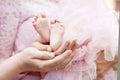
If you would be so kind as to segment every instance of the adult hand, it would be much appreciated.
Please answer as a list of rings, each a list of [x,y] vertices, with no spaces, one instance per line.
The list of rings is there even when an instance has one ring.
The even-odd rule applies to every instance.
[[[27,48],[18,54],[15,55],[17,64],[19,63],[19,66],[20,72],[32,71],[41,72],[47,72],[52,70],[61,69],[65,67],[68,62],[70,62],[70,61],[72,58],[74,54],[74,52],[77,46],[77,43],[74,41],[73,41],[70,43],[69,41],[67,42],[62,46],[58,49],[57,53],[62,54],[55,57],[54,53],[45,51],[40,51],[40,48],[39,50],[33,47],[31,47]],[[72,46],[70,45],[74,43],[75,44],[73,48],[69,49],[68,49],[69,47],[67,46]]]
[[[78,45],[76,41],[77,40],[72,40],[74,41],[67,41],[66,43],[62,44],[62,45],[57,51],[53,52],[55,55],[56,57],[51,61],[56,61],[54,65],[53,63],[50,67],[49,65],[43,68],[45,68],[45,71],[44,69],[41,73],[40,71],[41,75],[40,73],[41,77],[45,77],[44,76],[46,72],[47,70],[47,72],[52,70],[56,70],[65,68],[65,67],[71,60],[75,54],[74,54]],[[35,42],[35,44],[34,42],[32,46],[40,50],[47,50],[45,51],[50,50],[50,47],[48,45],[44,45],[38,42]],[[64,56],[62,57],[61,57],[64,52],[68,50],[72,50],[71,54],[65,58]],[[28,74],[33,75],[38,75],[39,77],[39,73],[35,73],[33,72]],[[57,59],[59,61],[60,60],[59,57],[62,58],[60,62],[57,62]],[[48,62],[47,64],[49,64],[49,63],[47,60],[45,63]],[[39,47],[42,46],[44,47]]]
[[[2,72],[0,75],[0,80],[13,80],[13,78],[19,74],[19,73],[29,71],[39,71],[37,70],[41,71],[43,70],[43,66],[45,66],[42,62],[42,60],[46,60],[46,59],[48,60],[54,58],[54,54],[49,52],[44,51],[40,51],[37,49],[32,47],[28,47],[30,48],[27,48],[18,54],[15,55],[9,58],[5,61],[0,64],[0,72]],[[37,60],[41,61],[40,64],[37,62],[36,62]]]

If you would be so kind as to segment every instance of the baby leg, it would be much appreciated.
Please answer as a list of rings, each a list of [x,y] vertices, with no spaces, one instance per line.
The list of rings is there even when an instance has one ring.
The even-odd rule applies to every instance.
[[[54,19],[51,23],[51,30],[50,41],[50,45],[53,51],[57,50],[60,46],[62,43],[62,41],[64,33],[64,27],[62,23],[56,19]]]
[[[45,14],[42,14],[38,16],[35,16],[33,23],[33,25],[35,29],[39,34],[42,39],[42,42],[45,43],[49,43],[50,39],[50,34],[49,25]]]

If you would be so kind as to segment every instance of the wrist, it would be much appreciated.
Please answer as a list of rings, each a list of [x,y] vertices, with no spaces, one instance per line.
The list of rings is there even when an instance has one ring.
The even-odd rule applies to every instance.
[[[13,78],[15,78],[21,71],[19,67],[19,64],[16,56],[12,56],[14,57],[11,57],[0,64],[0,72],[2,72],[0,75],[0,80],[13,80]]]
[[[12,59],[11,59],[14,64],[14,71],[19,74],[20,73],[24,72],[23,67],[23,60],[22,62],[23,58],[20,54],[21,53],[16,53],[18,54],[14,55]]]

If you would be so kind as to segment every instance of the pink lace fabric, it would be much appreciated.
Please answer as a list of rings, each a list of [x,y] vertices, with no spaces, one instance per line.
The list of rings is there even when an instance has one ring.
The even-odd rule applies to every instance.
[[[16,2],[18,7],[19,8],[15,11],[19,11],[20,17],[14,19],[20,20],[18,21],[20,28],[19,26],[19,30],[14,31],[15,30],[8,27],[11,23],[7,23],[6,30],[8,31],[9,28],[13,31],[14,36],[9,36],[4,35],[7,39],[8,41],[8,38],[12,39],[13,41],[10,41],[12,45],[10,46],[10,50],[5,50],[9,52],[9,56],[8,53],[1,50],[1,58],[3,58],[5,54],[9,57],[12,54],[14,42],[15,41],[14,52],[18,52],[29,46],[33,42],[35,34],[36,35],[37,34],[33,27],[31,22],[32,20],[32,15],[45,11],[48,16],[49,19],[56,18],[56,17],[60,19],[65,25],[66,32],[64,36],[64,42],[68,39],[77,39],[79,43],[79,48],[76,55],[74,57],[72,61],[68,64],[64,70],[55,71],[47,72],[49,73],[45,76],[45,80],[93,80],[96,76],[96,66],[95,61],[100,51],[103,50],[105,51],[105,59],[108,60],[113,60],[118,47],[118,23],[116,19],[116,18],[112,12],[107,6],[105,2],[105,0],[58,0],[47,0],[19,0],[13,0],[10,1],[6,0],[3,1],[0,1],[6,3],[7,1],[13,4],[11,1]],[[40,80],[37,78],[31,78],[28,74],[28,76],[22,78],[22,80],[31,80],[29,79],[36,80]],[[3,37],[0,41],[2,44],[2,46],[0,45],[2,48],[4,45],[8,46],[8,44],[4,44],[5,42]],[[5,4],[8,6],[3,8],[10,8],[9,3]],[[11,15],[13,15],[12,13],[9,18],[14,20]],[[108,80],[108,77],[104,77],[104,80]],[[17,7],[11,7],[12,10]],[[111,75],[111,71],[107,72]],[[11,13],[10,9],[7,11]],[[1,31],[5,33],[6,35],[6,31]],[[3,14],[7,17],[8,15]],[[12,32],[8,33],[10,34],[11,33],[12,35]],[[14,26],[14,28],[18,28],[16,27]],[[3,44],[2,41],[3,40],[4,43]],[[115,76],[113,76],[114,80]],[[1,12],[2,14],[2,9]],[[17,36],[16,34],[17,31]],[[105,75],[108,76],[110,75]]]

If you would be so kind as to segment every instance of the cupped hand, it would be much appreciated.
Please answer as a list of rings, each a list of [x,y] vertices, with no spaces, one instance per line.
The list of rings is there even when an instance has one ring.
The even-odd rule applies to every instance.
[[[72,41],[71,44],[68,40],[65,44],[58,49],[57,53],[61,54],[57,56],[54,56],[56,55],[52,52],[42,51],[40,51],[40,47],[39,46],[39,50],[33,47],[31,47],[27,48],[18,54],[15,55],[19,58],[16,59],[19,61],[20,66],[19,66],[21,70],[21,72],[31,71],[33,72],[37,71],[35,72],[47,72],[53,70],[59,69],[63,69],[71,60],[74,55],[75,51],[77,47],[78,46],[76,41]],[[67,49],[70,48],[67,46],[72,46],[70,45],[74,43],[75,44],[74,47],[72,47],[71,49]]]
[[[77,41],[75,40],[71,40],[73,41],[67,41],[63,44],[61,46],[59,49],[56,49],[58,50],[52,53],[56,55],[55,56],[54,58],[49,60],[45,60],[43,61],[44,65],[47,65],[45,66],[44,66],[44,70],[40,71],[42,77],[44,77],[45,73],[49,71],[56,70],[64,69],[66,65],[70,62],[75,54],[76,50],[78,46]],[[42,44],[38,42],[34,42],[36,43],[33,43],[33,46],[38,49],[40,50],[43,48],[41,47],[40,49],[40,47]],[[49,49],[50,51],[50,47],[48,47],[48,45],[44,45],[44,50],[46,49],[47,50]],[[33,73],[31,73],[29,74],[33,75]],[[39,60],[38,62],[40,63]],[[46,46],[46,48],[45,47]]]

